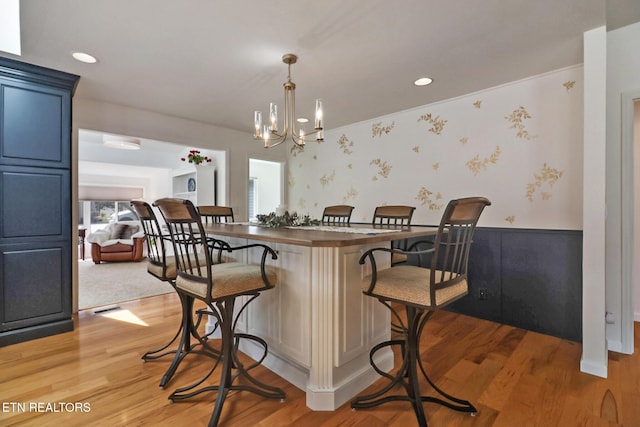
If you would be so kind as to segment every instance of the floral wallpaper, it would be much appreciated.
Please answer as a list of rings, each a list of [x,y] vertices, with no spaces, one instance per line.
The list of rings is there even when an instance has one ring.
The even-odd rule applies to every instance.
[[[324,205],[349,204],[355,206],[351,221],[370,222],[375,206],[389,204],[411,205],[417,207],[412,220],[416,224],[437,224],[448,201],[455,198],[478,195],[488,197],[493,203],[482,215],[480,226],[524,228],[582,229],[582,148],[583,118],[582,66],[575,66],[452,99],[427,105],[339,128],[326,130],[324,143],[307,143],[303,151],[291,151],[288,160],[288,209],[320,218]]]

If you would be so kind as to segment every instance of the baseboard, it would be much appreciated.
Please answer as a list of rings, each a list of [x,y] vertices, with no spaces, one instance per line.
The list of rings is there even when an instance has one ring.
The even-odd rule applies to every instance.
[[[622,342],[619,340],[609,340],[608,338],[607,343],[607,347],[609,351],[615,351],[613,352],[623,353],[622,348]]]
[[[607,363],[599,363],[592,361],[588,361],[581,358],[580,365],[580,370],[581,372],[593,375],[604,378],[608,377]]]
[[[52,335],[69,332],[74,330],[74,322],[72,318],[62,320],[8,331],[0,333],[0,347],[6,346],[45,337]]]

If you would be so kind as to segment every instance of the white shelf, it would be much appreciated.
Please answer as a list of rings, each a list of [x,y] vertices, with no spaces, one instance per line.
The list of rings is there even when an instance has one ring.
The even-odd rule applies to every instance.
[[[195,196],[197,196],[197,192],[196,191],[192,191],[190,192],[177,192],[173,194],[175,196],[173,197],[184,198],[189,198]]]
[[[197,167],[192,165],[190,168],[177,170],[173,172],[172,187],[173,197],[190,200],[195,205],[215,205],[215,166],[201,166]],[[195,179],[195,191],[189,191],[189,179]]]

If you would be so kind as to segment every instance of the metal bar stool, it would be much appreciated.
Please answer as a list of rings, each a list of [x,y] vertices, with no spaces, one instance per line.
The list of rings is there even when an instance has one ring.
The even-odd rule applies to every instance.
[[[194,323],[194,299],[177,291],[181,304],[182,316],[179,328],[173,338],[165,345],[157,349],[146,352],[141,358],[145,361],[154,360],[173,354],[174,358],[161,380],[159,385],[163,388],[172,378],[181,362],[187,354],[192,353],[204,354],[213,357],[219,357],[219,351],[209,346],[207,342],[207,337],[199,334],[198,329],[202,319],[202,315],[198,315],[197,319]],[[167,245],[171,245],[170,237],[163,233],[152,208],[147,202],[135,200],[130,203],[132,208],[139,218],[145,232],[147,249],[147,272],[160,280],[170,283],[175,291],[176,267],[174,257],[167,255]],[[177,348],[167,350],[179,339]],[[192,336],[196,341],[193,345],[191,342]],[[195,349],[200,345],[204,347],[200,350]]]
[[[248,304],[257,298],[261,293],[274,287],[276,274],[265,266],[268,255],[273,259],[277,258],[276,253],[266,245],[252,244],[236,247],[228,246],[224,249],[229,252],[254,248],[262,248],[261,264],[253,264],[238,262],[230,262],[212,265],[212,252],[208,247],[208,240],[198,213],[193,204],[187,200],[164,198],[155,202],[168,225],[174,249],[177,273],[175,290],[189,297],[200,300],[207,305],[207,309],[198,313],[216,317],[221,333],[221,356],[205,376],[194,384],[176,389],[168,398],[172,401],[180,401],[207,391],[217,391],[217,396],[213,412],[208,426],[217,426],[226,397],[231,390],[250,391],[266,398],[285,400],[285,393],[281,389],[260,382],[251,375],[250,370],[260,365],[266,356],[268,349],[266,341],[254,335],[235,332],[237,320]],[[260,359],[246,366],[237,357],[240,339],[250,340],[260,345],[264,351]],[[222,361],[219,384],[200,387],[218,367]],[[241,296],[246,296],[244,303],[235,310],[236,299]],[[240,378],[244,379],[243,383],[235,383]]]
[[[402,339],[394,339],[377,344],[370,352],[370,362],[375,371],[389,380],[388,384],[375,393],[359,396],[350,402],[353,409],[368,408],[393,401],[407,401],[411,403],[420,426],[428,426],[422,403],[429,402],[440,404],[455,410],[474,414],[478,411],[469,401],[457,398],[438,388],[427,376],[420,354],[420,341],[426,322],[436,310],[468,294],[467,269],[469,252],[477,222],[484,208],[491,203],[484,197],[472,197],[450,201],[442,217],[433,247],[427,250],[410,252],[413,254],[431,254],[431,263],[429,269],[410,265],[402,265],[380,271],[377,270],[374,253],[380,251],[410,254],[399,249],[377,248],[366,251],[360,259],[360,265],[368,259],[373,270],[368,282],[363,283],[364,294],[374,297],[391,310],[402,329]],[[384,372],[374,362],[375,352],[393,345],[399,346],[403,362],[395,375]],[[439,397],[423,395],[420,386],[420,375],[428,382]],[[406,324],[391,305],[401,304],[406,312]],[[389,394],[395,385],[401,385],[405,394]]]

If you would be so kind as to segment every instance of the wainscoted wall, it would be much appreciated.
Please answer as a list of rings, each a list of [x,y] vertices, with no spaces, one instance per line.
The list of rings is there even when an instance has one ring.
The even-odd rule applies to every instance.
[[[453,304],[451,310],[473,316],[575,341],[582,341],[582,231],[482,228],[477,230],[471,252],[469,268],[469,295]]]
[[[416,206],[413,224],[437,224],[449,199],[475,195],[487,196],[493,203],[483,213],[473,252],[471,268],[472,294],[454,307],[461,312],[575,340],[581,340],[581,296],[583,144],[583,67],[575,66],[479,92],[327,131],[323,143],[309,142],[303,151],[292,149],[288,159],[288,208],[319,218],[325,205],[348,204],[355,206],[351,221],[369,223],[376,205],[399,204]],[[487,288],[487,300],[478,300],[475,293],[479,287]],[[325,108],[330,112],[331,100],[325,100]]]

